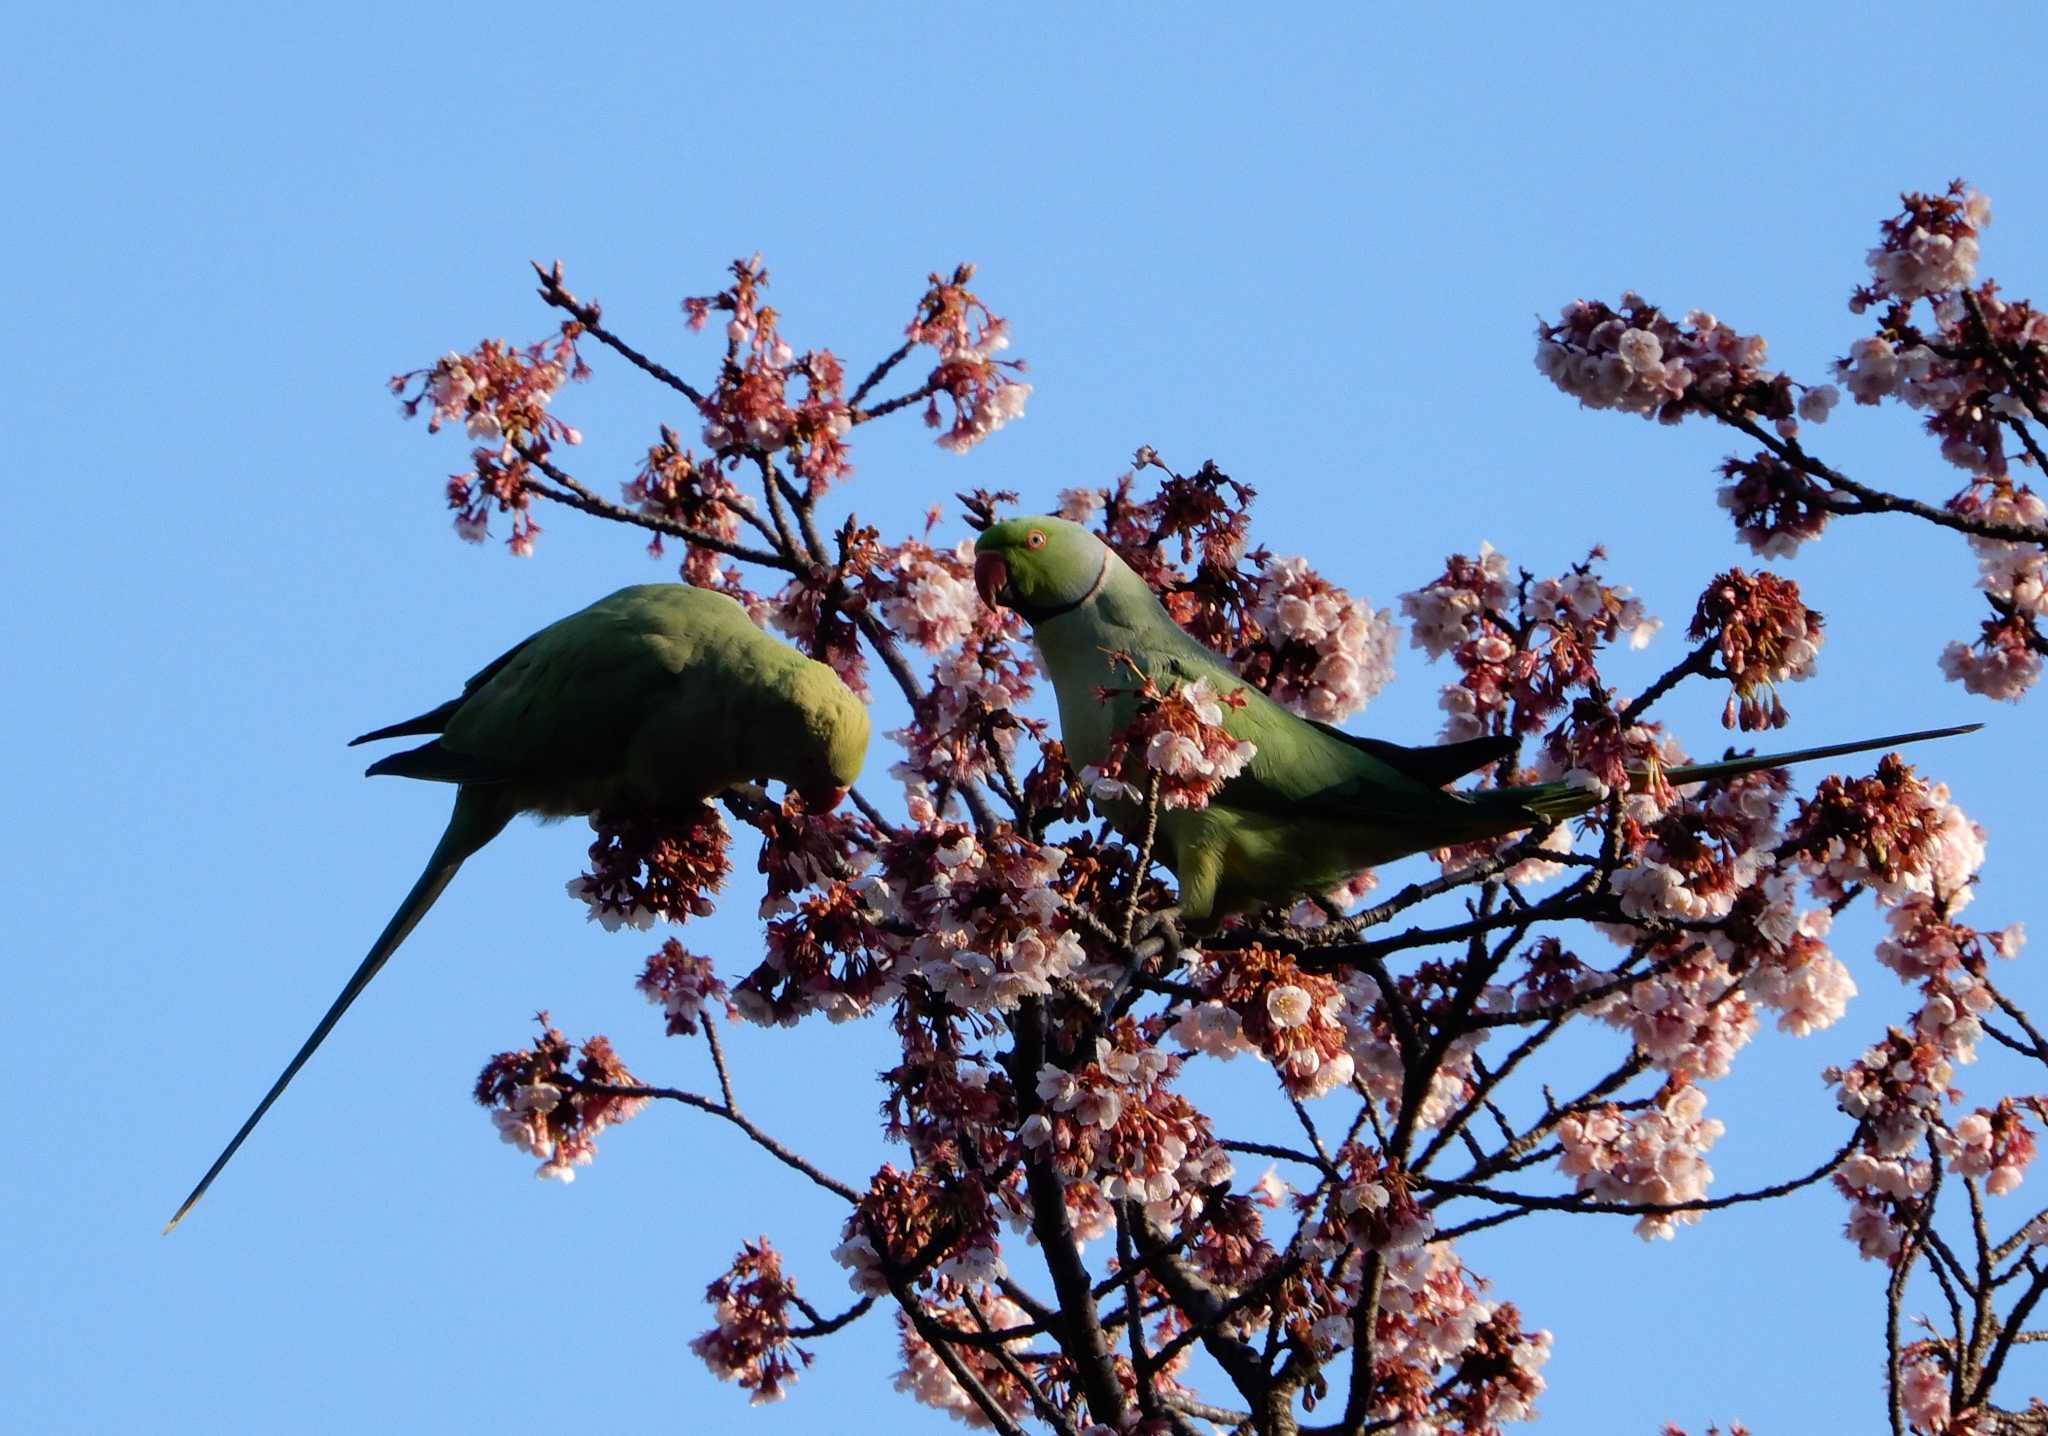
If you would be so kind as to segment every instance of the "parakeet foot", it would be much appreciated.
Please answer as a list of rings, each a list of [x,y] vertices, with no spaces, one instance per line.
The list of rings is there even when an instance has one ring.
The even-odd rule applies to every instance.
[[[1163,955],[1178,952],[1184,945],[1178,921],[1180,913],[1176,906],[1143,915],[1134,936],[1134,952],[1141,964]]]

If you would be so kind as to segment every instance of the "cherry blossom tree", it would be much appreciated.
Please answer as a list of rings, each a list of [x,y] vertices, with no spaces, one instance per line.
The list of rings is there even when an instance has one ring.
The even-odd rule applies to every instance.
[[[1704,576],[1681,657],[1639,693],[1610,686],[1602,657],[1649,644],[1661,627],[1593,550],[1532,568],[1486,546],[1416,568],[1398,615],[1255,543],[1252,488],[1210,462],[1183,473],[1149,446],[1112,483],[1027,496],[970,489],[919,534],[887,540],[849,502],[861,426],[918,413],[942,449],[963,454],[1022,416],[1031,388],[969,266],[931,276],[898,342],[854,381],[833,351],[791,343],[758,256],[682,307],[695,383],[616,333],[555,265],[536,270],[559,327],[534,345],[489,341],[392,381],[407,410],[469,435],[468,467],[446,485],[457,535],[533,556],[550,506],[644,531],[652,554],[679,547],[682,581],[724,591],[864,693],[893,688],[909,716],[842,815],[745,787],[692,815],[603,812],[573,894],[606,929],[682,926],[645,960],[637,986],[709,1067],[705,1092],[640,1076],[693,1061],[652,1041],[539,1034],[490,1060],[475,1089],[505,1139],[565,1182],[595,1157],[597,1136],[659,1101],[715,1118],[845,1204],[838,1231],[783,1234],[837,1259],[848,1290],[801,1293],[769,1239],[747,1240],[707,1288],[712,1321],[691,1349],[756,1402],[784,1398],[826,1337],[862,1319],[896,1322],[899,1390],[997,1432],[1492,1432],[1533,1415],[1553,1337],[1460,1258],[1466,1234],[1571,1215],[1622,1215],[1643,1240],[1673,1239],[1712,1210],[1831,1182],[1871,1278],[1893,1432],[2048,1431],[2048,1410],[2000,1384],[2048,1286],[2048,1214],[2014,1208],[2048,1098],[1956,1086],[1983,1042],[2048,1066],[2048,1039],[1997,980],[2023,934],[1964,920],[1986,841],[1938,779],[1898,755],[1802,786],[1781,769],[1677,790],[1662,775],[1689,750],[1651,711],[1679,685],[1724,686],[1730,736],[1786,724],[1785,691],[1811,675],[1828,630],[1788,577],[1752,565]],[[1537,332],[1540,374],[1585,406],[1734,430],[1719,497],[1756,561],[1785,557],[1838,519],[1890,514],[1962,536],[1989,610],[1981,628],[1926,661],[1976,695],[2019,702],[2048,653],[2048,508],[2014,473],[2043,466],[2048,318],[1976,277],[1989,203],[1959,182],[1885,220],[1849,309],[1868,323],[1823,384],[1768,369],[1765,343],[1696,310],[1675,321],[1641,296],[1571,304]],[[1088,522],[1243,679],[1312,720],[1351,719],[1391,680],[1398,635],[1441,667],[1442,737],[1526,739],[1481,781],[1584,783],[1603,799],[1589,819],[1430,855],[1434,870],[1383,893],[1375,873],[1180,946],[1152,839],[1161,809],[1203,805],[1249,756],[1220,726],[1237,692],[1141,687],[1138,717],[1101,765],[1073,773],[1034,690],[1039,672],[1016,616],[981,606],[972,581],[971,531],[1020,506]],[[829,1173],[748,1116],[721,1028],[883,1023],[896,1063],[882,1074],[874,1170]],[[1767,1019],[1792,1040],[1847,1018],[1860,985],[1879,988],[1865,1055],[1828,1071],[1839,1129],[1775,1185],[1716,1192],[1709,1095]],[[1851,399],[1912,406],[1963,483],[1939,503],[1880,488],[1831,467],[1810,436]],[[663,389],[678,412],[632,475],[600,483],[571,466],[581,434],[554,406],[604,352]],[[1241,1057],[1230,1076],[1270,1091],[1293,1125],[1281,1138],[1227,1130],[1184,1092],[1184,1072]],[[684,938],[750,852],[761,882],[759,947],[698,954]],[[1881,912],[1887,934],[1868,959],[1830,949],[1833,919],[1859,901]],[[1090,817],[1097,795],[1137,800],[1143,831],[1122,835]],[[1590,1082],[1555,1054],[1568,1031],[1607,1054]]]

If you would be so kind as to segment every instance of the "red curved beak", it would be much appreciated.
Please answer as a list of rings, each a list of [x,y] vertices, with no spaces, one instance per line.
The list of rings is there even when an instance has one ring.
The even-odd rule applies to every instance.
[[[974,567],[975,587],[985,605],[991,608],[1001,607],[1000,596],[1009,580],[1007,564],[999,554],[992,552],[984,552],[977,555]]]
[[[845,798],[849,790],[843,787],[828,787],[805,790],[799,793],[807,812],[814,814],[822,814],[834,810]]]

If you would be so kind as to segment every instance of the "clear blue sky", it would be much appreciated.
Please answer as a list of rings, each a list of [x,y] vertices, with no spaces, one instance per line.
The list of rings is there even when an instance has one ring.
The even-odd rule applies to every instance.
[[[1777,363],[1813,378],[1856,332],[1842,301],[1894,192],[1967,175],[1995,200],[1986,267],[2021,293],[2048,291],[2038,65],[2048,26],[2021,7],[1866,18],[1862,6],[1584,8],[1353,17],[1348,5],[1257,26],[1237,7],[924,7],[685,21],[674,6],[566,6],[122,7],[15,7],[0,64],[11,378],[0,404],[10,495],[0,532],[11,815],[0,831],[14,1152],[1,1177],[0,1425],[26,1432],[484,1431],[536,1423],[615,1431],[938,1431],[949,1424],[888,1391],[894,1333],[881,1319],[827,1342],[788,1403],[751,1414],[688,1353],[706,1282],[743,1238],[770,1232],[815,1300],[840,1304],[835,1211],[705,1122],[663,1111],[616,1133],[572,1189],[534,1182],[466,1097],[475,1069],[545,1004],[572,1033],[607,1030],[648,1077],[700,1082],[699,1052],[664,1040],[628,983],[649,943],[599,933],[562,894],[588,833],[521,825],[470,868],[181,1232],[156,1229],[353,965],[434,840],[444,792],[362,779],[349,735],[429,705],[511,639],[621,583],[657,576],[630,534],[559,519],[530,564],[456,543],[438,489],[463,449],[398,420],[382,380],[484,336],[543,333],[525,261],[558,256],[619,327],[683,366],[709,361],[675,311],[734,255],[764,251],[792,339],[835,345],[854,368],[892,343],[927,270],[973,257],[1038,385],[1026,420],[962,461],[909,428],[863,439],[855,501],[892,530],[956,488],[1107,483],[1141,442],[1186,466],[1209,456],[1260,490],[1260,537],[1385,604],[1482,539],[1551,572],[1597,540],[1670,628],[1625,676],[1667,661],[1703,579],[1740,555],[1711,496],[1720,435],[1575,411],[1530,365],[1535,316],[1628,286],[1768,334]],[[1877,1423],[1881,1276],[1840,1238],[1841,1204],[1824,1192],[1640,1245],[1619,1221],[1517,1225],[1466,1257],[1557,1338],[1546,1428],[1624,1433],[1740,1415],[1766,1434]],[[1984,717],[1988,733],[1925,756],[1993,835],[1979,915],[2042,924],[2040,706],[1993,710],[1936,678],[1935,653],[1978,621],[1967,554],[1928,531],[1842,523],[1791,568],[1832,622],[1819,678],[1789,694],[1800,741]],[[1837,1129],[1816,1076],[1904,1011],[1859,919],[1836,930],[1864,993],[1841,1026],[1799,1044],[1765,1033],[1710,1095],[1732,1130],[1712,1157],[1721,1191],[1801,1170]],[[760,1119],[848,1178],[873,1169],[880,1033],[812,1025],[799,1038],[737,1039],[742,1088]],[[564,396],[591,482],[618,481],[672,407],[599,355],[599,382]],[[1824,452],[1869,479],[1940,498],[1954,481],[1900,415],[1838,410]],[[1416,741],[1434,732],[1435,677],[1410,651],[1364,726]],[[742,896],[688,936],[739,972],[752,961]],[[1722,741],[1705,693],[1668,711],[1699,750]]]

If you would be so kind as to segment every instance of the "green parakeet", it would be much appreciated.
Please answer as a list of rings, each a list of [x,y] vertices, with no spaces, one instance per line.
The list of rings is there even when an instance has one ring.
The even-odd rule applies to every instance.
[[[1181,917],[1198,930],[1223,917],[1332,891],[1365,869],[1416,852],[1498,836],[1588,811],[1600,801],[1590,790],[1564,783],[1450,793],[1442,786],[1507,755],[1513,740],[1495,737],[1420,749],[1350,734],[1292,714],[1240,679],[1224,659],[1177,626],[1152,591],[1107,545],[1076,523],[1042,515],[993,523],[977,540],[976,585],[986,603],[1011,607],[1031,625],[1057,700],[1063,745],[1075,770],[1103,762],[1115,736],[1136,714],[1135,676],[1124,655],[1161,691],[1206,680],[1217,694],[1243,693],[1244,706],[1222,710],[1230,738],[1254,743],[1257,752],[1203,809],[1164,809],[1159,822],[1159,856],[1179,881]],[[1971,730],[1963,727],[1672,769],[1666,776],[1676,785]],[[1138,806],[1126,798],[1096,802],[1115,825],[1133,833],[1141,821]]]
[[[366,771],[458,784],[452,816],[424,871],[315,1029],[165,1228],[169,1232],[197,1202],[280,1094],[469,858],[523,811],[550,818],[608,810],[674,812],[746,780],[781,779],[818,812],[836,805],[861,770],[870,728],[865,706],[831,670],[765,633],[726,595],[677,583],[627,587],[531,635],[469,680],[461,695],[424,714],[364,735],[353,743],[438,733],[433,742],[383,758]]]

